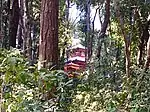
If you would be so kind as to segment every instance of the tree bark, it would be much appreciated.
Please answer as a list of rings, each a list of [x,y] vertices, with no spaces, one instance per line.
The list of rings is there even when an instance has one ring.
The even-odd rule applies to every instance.
[[[28,17],[27,13],[27,9],[28,5],[26,4],[28,4],[28,0],[20,0],[20,24],[22,31],[21,30],[22,34],[22,41],[23,39],[22,47],[24,55],[25,57],[27,53],[27,45],[28,31],[29,30],[28,27],[28,19],[27,15]]]
[[[92,29],[91,33],[92,31],[90,44],[91,45],[91,49],[90,52],[92,57],[93,51],[93,39],[95,35],[95,25],[94,27],[96,17],[99,7],[98,7],[95,12],[94,17],[92,23]]]
[[[32,2],[31,4],[32,1],[31,0],[29,4],[29,0],[25,0],[26,14],[25,26],[26,32],[25,31],[26,36],[25,34],[26,37],[24,38],[28,39],[25,41],[27,41],[26,46],[26,52],[27,50],[26,55],[27,56],[29,61],[30,61],[30,65],[32,61],[32,46],[31,31],[31,24],[32,26],[31,13],[32,11],[31,10],[32,4],[31,6]]]
[[[130,37],[127,36],[127,33],[125,29],[124,24],[123,18],[121,14],[119,4],[119,0],[114,0],[116,11],[116,15],[117,13],[118,20],[121,30],[124,40],[125,44],[125,50],[126,64],[126,74],[129,78],[130,76],[130,65],[131,67],[130,54],[131,54],[130,51],[131,53],[130,48],[130,44],[131,42]]]
[[[0,0],[0,43],[2,39],[2,0]]]
[[[100,30],[100,35],[99,40],[100,38],[104,38],[104,36],[105,36],[108,25],[110,17],[110,0],[106,0],[105,9],[106,11],[104,17],[104,22],[102,23],[101,32]],[[97,57],[100,58],[101,47],[99,44],[97,52]]]
[[[39,61],[38,66],[40,70],[41,67],[45,67],[49,68],[53,67],[57,67],[58,63],[58,3],[59,5],[58,0],[42,0],[41,7],[40,25],[40,34],[39,51]]]
[[[4,23],[3,28],[3,32],[2,45],[3,48],[9,48],[9,35],[10,25],[9,24],[10,20],[9,22],[10,18],[10,0],[7,0],[6,3],[6,8],[3,8],[3,10],[4,10],[6,15],[3,15],[3,19]],[[4,3],[3,2],[3,4],[4,4]]]
[[[145,69],[148,69],[150,65],[150,38],[149,33],[148,31],[148,36],[147,49],[147,53],[145,65]],[[150,21],[149,19],[148,22],[148,28],[149,30]]]
[[[90,6],[90,0],[86,0],[86,27],[87,33],[86,31],[86,36],[87,40],[86,38],[87,42],[87,51],[88,49],[87,54],[87,59],[90,59],[91,55],[91,50],[92,48],[91,47],[92,45],[90,33],[91,32],[90,23],[90,12],[91,14],[90,8],[91,4]]]
[[[21,23],[21,20],[19,20],[19,24],[18,28],[19,26],[18,31],[18,36],[17,37],[18,41],[17,48],[20,49],[22,48],[23,40],[22,38],[23,36]]]
[[[145,69],[148,69],[150,65],[150,37],[147,44],[147,55],[145,65]]]
[[[13,47],[16,47],[16,39],[18,27],[19,21],[19,5],[18,0],[14,0],[12,4],[12,7],[10,21],[10,28],[9,41],[9,45]]]
[[[146,48],[149,36],[149,32],[148,31],[150,23],[149,21],[147,22],[143,25],[142,24],[141,20],[140,22],[139,20],[139,25],[140,29],[139,27],[140,30],[139,31],[141,35],[140,36],[139,47],[138,45],[139,48],[137,60],[137,64],[140,66],[143,66],[144,64],[144,58],[145,48]],[[140,16],[139,17],[140,19]]]
[[[23,49],[24,47],[23,48],[24,38],[24,33],[25,35],[24,30],[24,24],[23,20],[24,16],[24,9],[25,11],[24,6],[24,0],[20,0],[20,7],[19,20],[19,24],[18,28],[19,26],[18,31],[18,43],[17,48],[19,49]]]

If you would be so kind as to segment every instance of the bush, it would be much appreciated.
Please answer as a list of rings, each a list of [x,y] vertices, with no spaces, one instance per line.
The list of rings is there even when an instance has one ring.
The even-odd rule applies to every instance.
[[[8,50],[1,49],[0,52],[0,82],[2,98],[1,98],[3,102],[2,105],[3,110],[14,112],[54,112],[54,110],[58,112],[118,112],[150,112],[150,80],[149,78],[150,70],[145,71],[135,66],[132,67],[132,75],[130,78],[126,77],[123,69],[118,66],[107,66],[95,69],[94,72],[84,79],[85,78],[80,77],[80,79],[69,79],[63,71],[59,70],[51,71],[44,69],[38,70],[36,65],[30,66],[28,62],[20,53],[20,51],[16,50],[6,51]]]
[[[116,77],[114,83],[113,76],[115,75],[111,75],[108,77],[105,76],[103,70],[95,72],[96,73],[90,74],[90,78],[86,83],[79,85],[78,84],[78,89],[77,93],[74,97],[72,105],[70,107],[70,111],[73,112],[149,112],[150,110],[150,80],[149,78],[150,70],[149,70],[145,72],[144,70],[134,66],[132,70],[132,76],[131,78],[127,78],[125,74],[120,74],[124,72],[115,72],[110,71],[111,73],[115,73]],[[97,72],[99,73],[101,74],[97,74]]]
[[[19,50],[14,49],[10,51],[1,48],[0,53],[0,74],[1,72],[0,81],[0,85],[2,89],[2,91],[1,89],[3,105],[2,103],[3,110],[14,112],[35,112],[52,111],[59,109],[64,109],[68,102],[68,99],[66,102],[66,99],[70,96],[68,92],[69,88],[71,88],[72,80],[68,79],[63,71],[59,70],[51,71],[44,69],[38,70],[36,65],[34,66],[30,66],[28,62],[21,54]]]

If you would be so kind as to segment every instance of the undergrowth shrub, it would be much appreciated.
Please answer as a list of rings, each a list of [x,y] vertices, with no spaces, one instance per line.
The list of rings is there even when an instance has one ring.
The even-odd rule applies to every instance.
[[[46,69],[42,69],[38,70],[36,65],[32,66],[29,63],[21,54],[19,50],[14,49],[9,51],[4,49],[0,49],[0,83],[2,98],[1,96],[2,106],[2,110],[4,110],[8,112],[52,112],[56,110],[60,111],[67,110],[67,106],[65,106],[69,103],[71,92],[70,93],[67,91],[72,89],[72,80],[68,79],[66,75],[63,71],[59,70],[50,71]]]
[[[20,51],[16,50],[12,50],[10,51],[2,49],[0,51],[0,80],[2,108],[4,110],[7,112],[55,112],[53,111],[60,112],[150,112],[150,81],[149,77],[150,73],[150,70],[144,71],[146,70],[141,69],[136,66],[132,66],[132,71],[130,79],[125,75],[123,67],[118,66],[111,66],[95,67],[95,70],[93,70],[92,74],[86,75],[88,74],[82,74],[89,76],[85,78],[80,77],[80,79],[69,79],[65,73],[61,70],[57,70],[51,71],[46,69],[42,69],[38,70],[36,65],[32,66],[29,63],[20,53]]]
[[[149,112],[150,110],[150,70],[146,71],[135,66],[133,67],[132,68],[132,73],[130,78],[126,77],[125,73],[124,73],[120,71],[115,71],[115,68],[113,68],[109,71],[107,76],[105,75],[103,70],[99,71],[97,71],[89,76],[90,79],[85,83],[81,84],[78,85],[77,93],[74,97],[73,102],[70,107],[70,111],[73,112]],[[115,74],[115,79],[114,80],[114,76]],[[110,74],[110,73],[114,73],[114,74]]]

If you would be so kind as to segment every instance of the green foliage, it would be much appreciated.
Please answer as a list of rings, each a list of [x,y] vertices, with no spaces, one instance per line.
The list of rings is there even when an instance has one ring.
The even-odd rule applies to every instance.
[[[115,44],[116,38],[120,39],[119,35],[118,37],[112,35],[112,37],[104,37],[106,38],[100,40],[101,48],[101,55],[99,59],[94,60],[92,65],[88,68],[89,72],[88,79],[83,83],[79,84],[77,89],[77,93],[74,97],[73,101],[70,107],[70,111],[73,112],[117,112],[115,111],[124,112],[148,112],[150,108],[150,96],[149,98],[150,90],[150,82],[149,78],[150,70],[146,71],[142,69],[141,69],[134,65],[131,67],[132,71],[131,76],[130,78],[127,77],[125,73],[125,65],[124,54],[121,49],[122,42],[120,41],[116,43]],[[118,56],[118,45],[120,52]]]
[[[63,71],[58,70],[54,71],[50,71],[45,69],[38,70],[36,65],[30,66],[29,61],[22,56],[20,51],[14,49],[9,51],[2,49],[0,51],[0,83],[2,98],[1,98],[3,102],[2,105],[3,110],[14,112],[39,112],[48,111],[52,112],[55,110],[59,112],[120,112],[150,112],[150,80],[149,78],[150,70],[145,71],[145,70],[136,66],[137,53],[138,49],[139,42],[138,40],[142,33],[142,28],[147,20],[147,17],[149,13],[150,5],[142,0],[132,0],[134,1],[126,0],[122,0],[118,2],[120,2],[121,14],[124,20],[124,26],[127,33],[129,34],[131,33],[131,76],[130,78],[125,75],[125,65],[124,44],[124,40],[119,25],[114,7],[113,0],[111,3],[111,15],[109,27],[104,38],[99,38],[99,31],[95,31],[93,43],[93,52],[92,61],[88,63],[87,71],[85,71],[89,74],[84,74],[86,78],[74,79],[69,79]],[[59,11],[59,39],[60,57],[64,58],[66,49],[71,43],[71,38],[73,34],[74,29],[72,24],[66,16],[66,12],[67,8],[66,4],[66,0],[60,0]],[[82,12],[80,16],[80,20],[77,24],[79,26],[75,28],[79,38],[85,41],[86,24],[85,24],[86,1],[76,0],[71,0],[71,2],[76,2],[78,10]],[[38,40],[37,39],[39,36],[39,22],[40,2],[38,0],[28,3],[33,7],[30,7],[30,14],[31,20],[34,24],[34,35],[36,40],[35,45]],[[2,26],[5,26],[2,33],[5,34],[3,41],[2,46],[7,48],[8,34],[8,17],[7,12],[3,11],[2,22]],[[99,12],[101,21],[105,13],[104,6],[105,0],[91,0],[91,6],[100,6]],[[131,24],[131,6],[137,6],[134,10],[134,23]],[[100,52],[100,56],[98,59],[95,55],[97,51],[97,47],[99,44],[101,47]],[[6,1],[3,3],[6,8]]]
[[[52,109],[63,109],[68,102],[68,100],[66,100],[69,96],[67,92],[68,92],[68,90],[72,88],[72,80],[68,79],[63,71],[51,71],[44,69],[42,69],[38,70],[36,66],[30,66],[28,62],[20,53],[20,51],[16,50],[6,51],[8,50],[1,49],[0,52],[0,71],[1,75],[0,80],[0,84],[2,96],[3,103],[3,109],[7,111],[16,112],[42,112],[47,110],[52,111]]]
[[[145,72],[137,67],[134,67],[132,75],[134,75],[130,78],[127,78],[124,73],[119,72],[115,74],[119,76],[116,76],[115,81],[114,80],[113,76],[107,77],[102,74],[104,73],[96,74],[91,74],[90,81],[80,85],[78,85],[78,88],[77,95],[74,96],[73,102],[70,108],[71,112],[92,112],[114,112],[118,111],[129,112],[148,112],[150,109],[150,96],[149,98],[150,90],[150,82],[149,77],[150,71]],[[120,78],[116,77],[120,76]]]
[[[66,57],[66,51],[68,46],[70,46],[72,41],[71,40],[73,36],[72,37],[73,33],[74,27],[73,27],[69,17],[69,9],[70,5],[69,8],[67,5],[69,4],[66,4],[66,0],[63,0],[59,1],[60,6],[59,4],[59,43],[60,59],[61,62],[59,63],[62,65],[64,65],[64,61]],[[62,68],[61,66],[60,68]]]

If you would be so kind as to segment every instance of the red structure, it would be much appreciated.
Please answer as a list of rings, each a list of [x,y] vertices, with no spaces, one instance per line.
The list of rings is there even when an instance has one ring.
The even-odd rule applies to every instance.
[[[67,72],[69,77],[75,77],[85,70],[86,65],[85,58],[86,51],[85,47],[84,47],[81,45],[77,45],[75,46],[74,46],[69,49],[68,48],[67,55],[67,62],[66,62],[64,67],[64,71]]]

